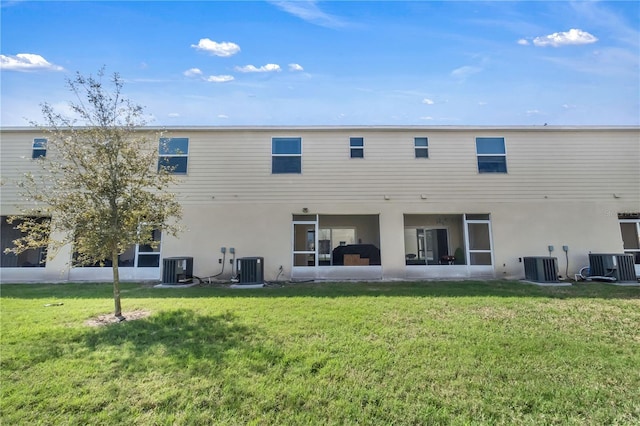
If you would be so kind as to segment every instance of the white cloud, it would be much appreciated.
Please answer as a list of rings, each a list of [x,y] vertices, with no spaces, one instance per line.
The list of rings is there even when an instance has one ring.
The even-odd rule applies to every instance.
[[[428,98],[424,98],[422,102],[423,104],[432,105],[434,104],[434,101]]]
[[[247,65],[242,67],[238,66],[235,67],[236,71],[245,73],[268,72],[281,72],[281,67],[276,64],[267,64],[258,68],[253,65]]]
[[[433,120],[433,117],[429,116],[423,116],[418,118],[421,120],[424,120],[429,121]]]
[[[638,75],[637,71],[640,64],[639,58],[637,54],[637,50],[612,47],[605,48],[591,51],[589,54],[580,57],[562,56],[550,57],[544,58],[548,61],[556,64],[576,71],[614,78],[619,78],[630,79],[629,82],[633,82],[634,86],[637,87]]]
[[[14,71],[22,71],[20,72],[39,70],[64,71],[63,67],[52,64],[40,55],[27,53],[21,53],[14,56],[8,55],[0,55],[0,69]]]
[[[168,117],[175,118],[180,117],[180,114],[178,113],[170,113],[169,112]]]
[[[302,66],[298,64],[294,63],[288,65],[289,69],[289,71],[302,71],[304,70]]]
[[[578,13],[580,20],[588,23],[602,29],[602,31],[606,31],[609,39],[615,39],[628,44],[635,49],[634,52],[637,56],[638,43],[640,39],[640,33],[636,25],[637,19],[634,21],[629,14],[619,13],[609,7],[608,2],[594,2],[571,2],[570,5],[573,10]]]
[[[223,42],[219,43],[206,38],[200,39],[198,45],[190,45],[195,49],[204,51],[216,56],[224,57],[228,57],[233,55],[239,52],[240,48],[237,44],[230,42]]]
[[[229,117],[229,116],[224,114],[220,114],[216,117],[222,119],[228,119]]]
[[[305,1],[293,0],[295,1],[269,1],[275,6],[284,11],[308,22],[317,25],[330,28],[336,28],[343,27],[347,25],[346,21],[338,17],[325,13],[318,7],[317,2],[313,0]]]
[[[559,32],[544,36],[537,37],[533,39],[533,45],[540,47],[546,47],[548,46],[557,47],[569,45],[576,45],[589,44],[597,42],[598,38],[587,32],[577,29],[570,29],[569,31],[563,32]]]
[[[520,39],[516,42],[520,45],[525,45],[525,46],[530,44],[528,40],[524,39]]]
[[[212,75],[208,77],[207,76],[206,81],[209,82],[220,83],[232,81],[234,80],[234,77],[230,75]]]
[[[470,75],[478,73],[484,70],[480,67],[474,66],[462,66],[452,71],[451,74],[454,77],[463,80],[470,76]]]
[[[184,71],[184,73],[183,74],[188,77],[193,77],[202,75],[202,71],[200,69],[196,68],[191,68],[191,69]]]

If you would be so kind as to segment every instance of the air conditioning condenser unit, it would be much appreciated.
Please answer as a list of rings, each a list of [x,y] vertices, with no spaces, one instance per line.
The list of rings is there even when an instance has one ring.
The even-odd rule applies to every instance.
[[[169,258],[164,258],[163,263],[162,282],[166,284],[177,284],[189,282],[193,277],[193,257],[171,257]]]
[[[524,257],[523,259],[525,271],[525,278],[527,280],[539,283],[558,283],[558,273],[557,258],[553,257],[548,257],[539,256],[535,257]]]
[[[594,277],[606,277],[614,279],[617,282],[637,282],[634,264],[634,256],[630,254],[591,253],[589,255],[589,276]]]
[[[243,285],[259,285],[264,284],[264,257],[245,257],[237,259],[237,272],[239,276],[238,284]]]

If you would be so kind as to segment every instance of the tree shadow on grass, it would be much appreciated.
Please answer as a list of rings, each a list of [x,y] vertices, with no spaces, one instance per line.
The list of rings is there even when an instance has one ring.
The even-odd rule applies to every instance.
[[[283,356],[279,351],[264,346],[259,330],[242,325],[236,316],[229,312],[218,315],[202,315],[187,309],[158,312],[146,318],[98,327],[90,330],[81,337],[81,343],[91,352],[100,352],[110,360],[111,364],[119,364],[125,372],[146,371],[155,367],[177,371],[206,373],[219,368],[231,357],[250,355],[256,363],[274,363]]]
[[[199,369],[210,371],[221,368],[234,358],[248,359],[255,367],[275,365],[284,357],[279,347],[268,344],[263,332],[255,326],[249,327],[241,323],[235,314],[228,312],[218,315],[203,315],[187,308],[154,313],[145,318],[93,327],[88,327],[73,333],[68,329],[50,330],[35,339],[27,346],[20,347],[2,358],[1,367],[9,371],[52,361],[74,360],[78,362],[93,364],[99,369],[106,368],[118,371],[148,371],[155,368],[172,371],[187,371],[191,374]]]
[[[285,358],[280,347],[270,341],[259,327],[244,325],[237,316],[229,312],[217,315],[204,315],[189,309],[154,312],[149,317],[96,327],[48,330],[40,336],[33,336],[29,344],[15,349],[0,361],[4,377],[24,378],[27,382],[32,383],[31,377],[38,376],[36,382],[48,389],[45,393],[40,392],[29,398],[40,406],[51,407],[50,415],[60,414],[54,398],[60,394],[62,398],[81,398],[65,407],[82,404],[76,414],[103,410],[112,403],[109,395],[120,398],[113,403],[112,414],[124,420],[143,411],[164,413],[171,418],[175,411],[191,410],[202,403],[212,411],[233,409],[238,402],[250,397],[251,390],[246,386],[247,378],[262,375],[281,364]],[[94,391],[99,388],[95,397],[83,400],[82,396]],[[158,422],[172,424],[171,419]],[[237,384],[241,379],[245,386]],[[132,398],[127,402],[122,399]]]

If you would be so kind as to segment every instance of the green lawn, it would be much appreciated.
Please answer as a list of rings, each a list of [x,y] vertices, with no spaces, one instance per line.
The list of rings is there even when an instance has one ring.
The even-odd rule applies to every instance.
[[[135,284],[123,285],[123,311],[146,310],[151,314],[143,319],[98,327],[86,326],[86,320],[113,310],[110,284],[1,285],[1,425],[44,424],[256,424],[298,425],[317,424],[461,424],[556,424],[595,425],[640,423],[640,288],[591,283],[555,288],[500,281],[494,282],[406,283],[344,283],[302,284],[252,290],[198,287],[183,289],[157,289]]]

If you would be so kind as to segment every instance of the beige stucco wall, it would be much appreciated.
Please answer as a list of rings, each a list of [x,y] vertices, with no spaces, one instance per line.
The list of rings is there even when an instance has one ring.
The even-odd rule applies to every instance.
[[[523,264],[518,260],[525,256],[548,256],[547,245],[554,245],[555,251],[551,254],[557,257],[561,275],[565,276],[566,260],[562,245],[569,246],[569,275],[571,276],[588,263],[588,252],[622,252],[622,239],[616,213],[619,209],[614,204],[573,202],[519,203],[490,203],[424,204],[412,207],[411,211],[419,210],[426,214],[448,213],[460,214],[472,211],[489,212],[491,216],[495,261],[495,276],[501,278],[522,278],[524,274]],[[190,223],[189,229],[177,238],[164,238],[163,254],[167,256],[194,256],[195,275],[210,275],[219,271],[220,247],[234,247],[238,257],[261,256],[265,257],[265,272],[267,279],[273,279],[278,273],[279,267],[283,266],[285,277],[290,273],[292,252],[291,220],[293,215],[301,209],[292,203],[283,205],[251,206],[235,205],[191,208],[185,212],[185,223]],[[309,213],[337,214],[377,214],[380,221],[380,244],[384,278],[405,278],[404,215],[409,207],[403,203],[390,202],[376,204],[308,205]]]

